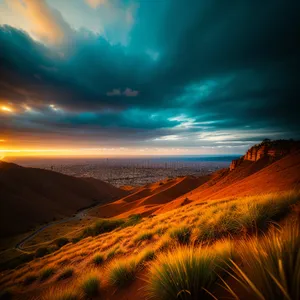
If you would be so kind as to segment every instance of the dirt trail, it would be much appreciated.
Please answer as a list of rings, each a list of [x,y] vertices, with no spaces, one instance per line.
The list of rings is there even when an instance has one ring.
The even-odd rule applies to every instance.
[[[15,248],[24,252],[27,252],[22,249],[24,244],[29,241],[44,230],[55,225],[65,223],[74,220],[78,220],[86,217],[88,212],[89,211],[99,206],[104,205],[100,203],[92,207],[79,211],[76,215],[72,217],[66,218],[56,221],[54,221],[48,224],[42,226],[24,238],[15,245]]]

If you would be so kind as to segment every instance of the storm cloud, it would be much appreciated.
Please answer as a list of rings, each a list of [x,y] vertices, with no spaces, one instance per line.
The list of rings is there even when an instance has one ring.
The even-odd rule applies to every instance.
[[[0,29],[0,105],[10,106],[13,113],[0,112],[0,130],[4,135],[31,139],[33,135],[46,138],[55,135],[56,139],[68,137],[81,137],[87,144],[98,140],[109,145],[136,145],[143,146],[160,145],[176,147],[242,147],[265,138],[299,138],[299,94],[298,72],[300,65],[298,40],[300,35],[299,1],[236,1],[190,0],[188,6],[186,1],[87,1],[75,0],[83,9],[78,14],[88,11],[95,20],[101,20],[98,33],[92,26],[76,28],[68,10],[56,1],[37,1],[42,5],[45,17],[43,24],[35,14],[36,30],[31,31],[4,23]],[[116,22],[106,22],[102,18],[103,10],[121,16]],[[22,17],[30,16],[37,11],[25,1]],[[3,8],[1,14],[7,13]]]

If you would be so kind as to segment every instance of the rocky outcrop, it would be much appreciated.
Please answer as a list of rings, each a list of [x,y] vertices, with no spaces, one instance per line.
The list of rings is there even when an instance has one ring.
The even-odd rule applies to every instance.
[[[236,168],[244,161],[244,157],[241,157],[241,158],[234,160],[232,160],[230,167],[230,171],[234,170]]]
[[[236,160],[233,160],[230,166],[230,171],[235,169],[244,161],[250,161],[255,162],[265,157],[268,157],[273,160],[276,160],[296,150],[296,149],[300,149],[300,145],[299,141],[287,140],[278,140],[272,141],[266,138],[262,143],[255,145],[248,150],[245,155],[240,158]]]

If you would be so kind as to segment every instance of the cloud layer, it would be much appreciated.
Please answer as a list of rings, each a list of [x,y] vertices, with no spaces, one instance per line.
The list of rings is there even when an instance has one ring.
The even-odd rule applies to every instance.
[[[66,20],[70,18],[65,10],[59,11],[54,2],[22,0],[22,4],[15,0],[14,11],[29,20],[33,31],[26,32],[4,24],[0,30],[0,72],[0,105],[10,106],[13,112],[0,110],[0,130],[3,134],[3,139],[14,136],[24,139],[55,137],[55,139],[83,139],[85,143],[114,145],[200,147],[244,147],[263,138],[299,137],[299,85],[297,81],[299,64],[299,47],[296,42],[300,32],[300,21],[297,15],[300,5],[294,0],[288,5],[283,1],[193,1],[188,5],[183,1],[142,2],[128,1],[80,1],[81,6],[100,16],[102,8],[110,12],[113,22],[104,22],[105,26],[101,34],[87,28],[74,28]],[[119,27],[125,28],[120,36]]]

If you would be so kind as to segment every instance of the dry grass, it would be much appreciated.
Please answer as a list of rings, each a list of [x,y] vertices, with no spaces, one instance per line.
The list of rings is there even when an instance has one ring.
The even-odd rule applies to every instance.
[[[87,299],[94,297],[98,295],[100,291],[100,282],[99,278],[97,274],[92,273],[87,275],[86,275],[81,284],[81,288],[86,298],[89,298]]]
[[[188,244],[190,240],[191,232],[191,228],[186,226],[182,226],[171,230],[170,233],[170,237],[176,240],[178,243],[183,244]]]
[[[300,223],[290,224],[279,231],[274,229],[270,231],[267,235],[262,238],[255,237],[245,241],[240,242],[238,249],[239,260],[243,262],[242,267],[233,262],[230,274],[235,280],[239,286],[245,289],[252,299],[269,299],[273,300],[278,299],[300,299]],[[231,292],[233,296],[238,297],[234,291],[235,288],[225,283],[226,288]]]
[[[66,287],[62,288],[52,288],[46,292],[44,296],[43,295],[42,300],[78,300],[83,298],[83,293],[80,292],[72,287],[64,288]]]
[[[235,241],[236,237],[246,239],[250,235],[265,231],[268,225],[286,215],[294,204],[299,203],[299,192],[288,192],[290,193],[273,194],[249,197],[217,200],[206,203],[193,203],[151,218],[145,218],[141,221],[137,216],[133,218],[133,226],[120,226],[111,232],[103,233],[93,237],[89,236],[79,241],[75,244],[69,243],[60,249],[41,258],[37,258],[13,271],[6,271],[0,279],[0,286],[4,288],[23,286],[25,290],[30,288],[31,284],[24,286],[25,277],[36,273],[38,278],[41,269],[46,268],[57,270],[72,268],[76,273],[66,281],[66,290],[71,286],[77,286],[77,280],[83,283],[83,278],[93,264],[93,259],[98,254],[103,255],[104,260],[97,268],[103,275],[104,283],[101,276],[101,283],[105,284],[106,280],[115,286],[121,287],[123,282],[121,274],[129,280],[134,278],[141,267],[156,264],[155,256],[168,255],[181,244],[187,245],[187,249],[193,246],[193,258],[199,247],[212,247],[209,245],[218,245],[218,240],[223,246],[219,246],[221,253],[225,248],[224,238]],[[54,283],[56,279],[51,278],[52,274],[43,280],[35,282],[41,286]],[[83,292],[79,286],[77,291],[78,295]],[[128,264],[131,258],[135,263]],[[77,289],[73,288],[72,293]],[[131,257],[127,257],[129,252]]]
[[[56,270],[52,267],[46,267],[46,268],[42,270],[39,277],[40,281],[44,281],[48,279],[54,275],[55,271]]]
[[[134,241],[135,243],[140,242],[147,240],[151,240],[153,236],[153,232],[148,231],[144,231],[146,232],[143,232],[137,235],[134,239]]]
[[[123,288],[125,287],[136,278],[136,272],[137,274],[139,264],[138,263],[135,259],[131,259],[129,260],[117,260],[111,263],[108,267],[108,280],[110,285],[119,288]]]
[[[165,300],[178,299],[201,299],[208,295],[207,291],[218,278],[217,273],[219,268],[224,266],[226,261],[228,261],[231,257],[231,248],[228,249],[228,243],[224,243],[227,245],[222,250],[213,248],[203,247],[196,248],[192,246],[186,247],[180,247],[166,253],[161,254],[153,264],[151,265],[149,274],[148,284],[146,288],[149,296],[149,298]]]
[[[57,278],[58,280],[62,280],[72,277],[74,273],[74,269],[69,267],[70,268],[65,268],[59,275]]]
[[[104,254],[100,253],[97,253],[93,258],[93,262],[94,264],[99,266],[99,265],[103,264],[104,260],[105,262],[105,258]]]

